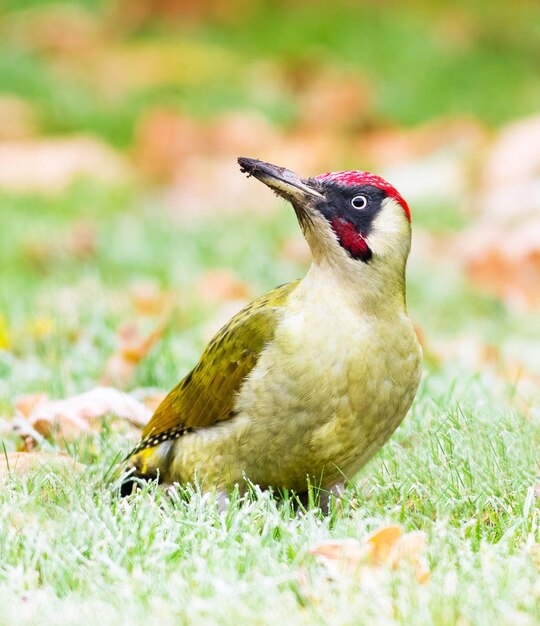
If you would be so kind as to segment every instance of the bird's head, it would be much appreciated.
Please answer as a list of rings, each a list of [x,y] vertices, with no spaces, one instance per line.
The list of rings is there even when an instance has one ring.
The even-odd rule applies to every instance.
[[[283,197],[290,201],[294,208],[305,237],[311,249],[315,263],[331,266],[335,271],[352,279],[357,278],[364,283],[369,282],[378,290],[381,279],[387,283],[404,281],[405,267],[410,248],[411,234],[411,218],[408,204],[395,188],[379,176],[364,171],[346,171],[322,174],[313,178],[303,178],[288,169],[253,159],[241,157],[238,161],[243,171],[257,178]]]

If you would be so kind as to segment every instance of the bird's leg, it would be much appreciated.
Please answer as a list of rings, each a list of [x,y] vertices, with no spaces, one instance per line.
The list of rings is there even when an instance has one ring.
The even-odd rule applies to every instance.
[[[220,514],[226,513],[230,504],[230,499],[227,491],[219,490],[215,492],[215,501],[219,515]]]
[[[329,515],[331,511],[331,506],[333,501],[334,506],[339,506],[344,490],[344,481],[339,481],[327,487],[314,487],[311,494],[315,495],[318,494],[319,498],[319,508],[324,515]],[[312,504],[311,495],[310,491],[306,491],[297,494],[298,500],[301,506],[307,508]]]
[[[339,481],[328,488],[320,490],[319,501],[319,506],[324,515],[329,515],[331,512],[331,506],[333,502],[335,506],[340,506],[342,497],[345,490],[345,486],[343,481]]]

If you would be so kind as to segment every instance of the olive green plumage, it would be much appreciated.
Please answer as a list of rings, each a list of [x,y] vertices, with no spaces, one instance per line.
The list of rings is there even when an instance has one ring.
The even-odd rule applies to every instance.
[[[386,442],[409,410],[421,376],[421,351],[405,306],[405,270],[411,242],[410,214],[407,204],[393,187],[375,175],[352,171],[326,175],[318,179],[302,179],[289,170],[251,159],[239,159],[242,167],[291,202],[314,259],[306,277],[272,290],[240,311],[212,339],[194,369],[171,391],[155,411],[129,461],[133,472],[140,477],[157,477],[165,483],[198,481],[204,490],[224,491],[236,484],[244,491],[248,482],[303,491],[310,481],[332,491],[342,480],[351,478]]]
[[[176,438],[193,428],[207,427],[217,422],[230,418],[233,409],[234,395],[239,389],[242,382],[256,364],[262,349],[271,340],[283,306],[299,281],[293,281],[271,290],[248,305],[235,315],[211,340],[197,364],[191,371],[162,401],[142,433],[141,441],[130,456],[164,441]]]

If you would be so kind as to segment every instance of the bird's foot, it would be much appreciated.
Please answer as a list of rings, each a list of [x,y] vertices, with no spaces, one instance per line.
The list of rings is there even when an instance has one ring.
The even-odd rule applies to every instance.
[[[298,501],[303,508],[308,509],[316,506],[318,501],[318,507],[324,515],[330,515],[332,509],[341,507],[342,497],[345,489],[343,480],[328,487],[313,487],[308,491],[297,494]]]
[[[324,515],[330,515],[332,509],[341,508],[343,493],[344,495],[345,487],[344,482],[340,481],[326,489],[321,489],[319,497],[319,507]]]

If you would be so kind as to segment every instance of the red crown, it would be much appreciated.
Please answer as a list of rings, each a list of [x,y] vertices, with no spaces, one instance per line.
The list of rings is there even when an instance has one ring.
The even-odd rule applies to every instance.
[[[319,181],[326,181],[335,182],[341,185],[348,186],[371,185],[385,191],[387,195],[396,200],[402,207],[409,221],[411,220],[410,210],[408,204],[395,187],[379,176],[368,172],[352,170],[337,172],[329,172],[316,176],[315,179]]]

